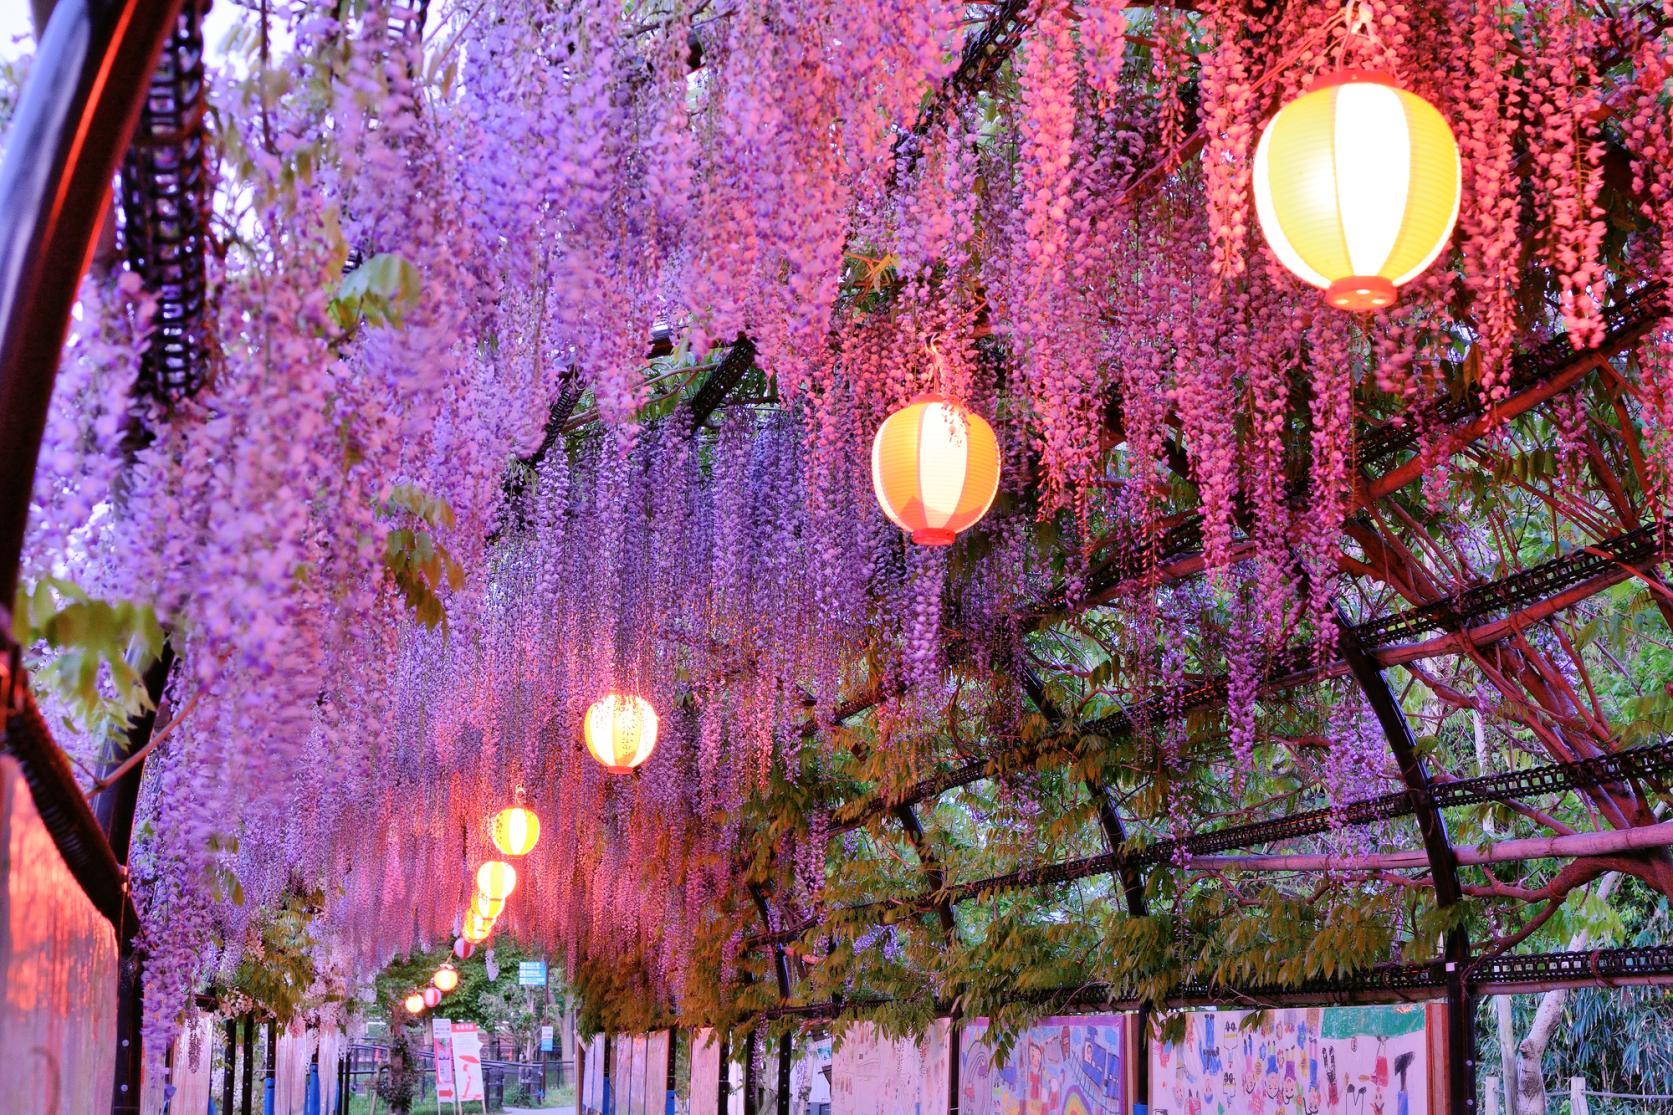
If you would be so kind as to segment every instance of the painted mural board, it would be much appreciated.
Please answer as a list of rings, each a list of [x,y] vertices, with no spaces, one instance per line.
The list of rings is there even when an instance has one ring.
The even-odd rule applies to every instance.
[[[719,1038],[712,1029],[698,1029],[693,1036],[690,1061],[690,1115],[723,1115],[718,1109],[718,1090],[722,1066]],[[728,1072],[732,1086],[725,1115],[742,1115],[743,1104],[742,1072],[740,1066],[730,1061],[724,1066]]]
[[[946,1110],[949,1090],[949,1022],[939,1019],[919,1042],[887,1038],[871,1023],[848,1026],[835,1050],[831,1062],[830,1097],[832,1115],[939,1115]]]
[[[595,1035],[584,1046],[585,1068],[580,1107],[582,1115],[601,1115],[604,1101],[604,1074],[605,1042],[602,1035]]]
[[[648,1115],[663,1115],[670,1110],[671,1094],[668,1073],[669,1035],[668,1031],[655,1031],[646,1038],[645,1109]]]
[[[1431,1111],[1426,1007],[1421,1003],[1377,1006],[1293,1008],[1267,1011],[1247,1030],[1241,1024],[1250,1011],[1187,1011],[1185,1037],[1178,1043],[1152,1042],[1150,1053],[1151,1115],[1427,1115]]]
[[[985,1018],[965,1023],[960,1052],[960,1115],[1126,1115],[1126,1017],[1117,1013],[1050,1017],[1021,1034],[1003,1063],[983,1039],[988,1027]]]

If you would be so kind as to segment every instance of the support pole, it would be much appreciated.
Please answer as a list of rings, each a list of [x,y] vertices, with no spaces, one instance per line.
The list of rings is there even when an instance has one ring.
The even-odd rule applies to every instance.
[[[230,1017],[225,1020],[225,1033],[226,1047],[224,1057],[222,1099],[220,1110],[225,1115],[232,1115],[235,1101],[235,1075],[238,1051],[237,1021]]]
[[[721,1031],[719,1038],[719,1069],[717,1085],[717,1115],[730,1115],[731,1084],[730,1079],[730,1031]]]
[[[1380,724],[1409,795],[1430,868],[1438,908],[1456,907],[1463,901],[1457,857],[1448,837],[1444,817],[1434,800],[1432,781],[1406,718],[1380,666],[1360,642],[1352,626],[1339,616],[1339,651]],[[1476,1109],[1476,1079],[1475,998],[1464,971],[1471,952],[1467,934],[1461,923],[1448,930],[1442,947],[1446,973],[1447,1058],[1448,1111],[1456,1115],[1468,1115]]]
[[[777,1115],[790,1115],[791,1107],[791,1063],[793,1048],[791,1033],[787,1032],[781,1036],[779,1043],[777,1073],[777,1090],[776,1105]]]
[[[96,243],[121,157],[129,145],[160,49],[177,20],[182,0],[60,0],[53,10],[19,101],[0,173],[0,273],[0,478],[0,612],[7,613],[14,598],[35,470],[56,371],[78,289]]]
[[[758,1036],[753,1028],[749,1032],[746,1047],[746,1057],[744,1063],[744,1092],[743,1115],[758,1115],[759,1098],[755,1068]]]
[[[244,1059],[242,1067],[242,1115],[252,1115],[254,1080],[255,1022],[252,1013],[244,1016],[243,1033]]]
[[[601,1050],[602,1063],[601,1068],[601,1107],[603,1115],[616,1115],[613,1101],[611,1068],[612,1064],[612,1036],[608,1030],[603,1035]]]

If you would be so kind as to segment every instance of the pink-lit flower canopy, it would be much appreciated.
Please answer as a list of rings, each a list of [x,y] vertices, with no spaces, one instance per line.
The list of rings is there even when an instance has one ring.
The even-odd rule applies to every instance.
[[[156,1053],[280,929],[306,922],[316,1020],[397,958],[506,940],[551,957],[604,1030],[803,1021],[921,1023],[945,1003],[1013,1025],[1030,993],[1099,986],[1162,1011],[1219,973],[1257,991],[1332,974],[1567,946],[1569,900],[1595,909],[1606,873],[1642,912],[1673,892],[1661,841],[1658,751],[1668,725],[1666,527],[1673,504],[1673,128],[1666,105],[1673,41],[1661,4],[1440,0],[1130,6],[1114,0],[565,0],[434,0],[430,3],[215,5],[241,31],[197,66],[192,4],[169,51],[193,111],[169,125],[150,95],[116,203],[122,219],[83,283],[51,399],[28,503],[15,631],[30,693],[96,807],[116,754],[141,785],[127,876],[143,932],[147,1053]],[[1489,864],[1448,852],[1581,834],[1610,850]]]

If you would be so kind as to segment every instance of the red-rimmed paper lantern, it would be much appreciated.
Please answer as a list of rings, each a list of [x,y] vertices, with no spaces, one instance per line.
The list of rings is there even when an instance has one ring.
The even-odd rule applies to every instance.
[[[1381,310],[1397,301],[1397,289],[1427,269],[1445,248],[1457,218],[1461,195],[1461,161],[1455,137],[1441,113],[1423,98],[1403,88],[1387,73],[1348,69],[1323,75],[1306,93],[1285,105],[1266,125],[1256,149],[1252,173],[1257,215],[1265,239],[1280,262],[1300,279],[1323,290],[1330,305],[1353,311]]]
[[[477,889],[478,893],[491,899],[504,900],[513,892],[517,883],[517,874],[515,868],[508,863],[498,860],[488,860],[479,867],[476,875]]]
[[[496,814],[491,823],[491,838],[496,848],[503,854],[510,856],[522,856],[528,853],[538,841],[540,833],[539,819],[533,811],[521,806],[512,806]]]
[[[423,995],[415,991],[405,998],[404,1005],[409,1014],[416,1015],[422,1013],[426,1006]]]
[[[456,958],[462,960],[468,959],[474,952],[475,944],[462,936],[455,940],[452,951]]]
[[[924,394],[889,416],[875,433],[872,451],[872,475],[876,497],[886,516],[910,535],[915,544],[934,546],[947,545],[986,514],[997,492],[1001,460],[993,429],[983,417],[944,395]]]
[[[462,939],[475,944],[479,944],[487,940],[494,930],[495,923],[493,919],[485,919],[473,911],[466,914],[461,932]]]
[[[583,735],[590,754],[611,773],[626,774],[643,764],[652,754],[657,741],[658,717],[648,701],[636,695],[612,693],[597,701],[587,710],[583,726]]]
[[[432,979],[433,987],[443,994],[449,993],[457,987],[459,980],[459,972],[451,966],[444,966],[437,970]]]
[[[421,994],[423,1003],[426,1008],[432,1009],[438,1005],[442,998],[442,992],[435,985],[424,989]]]

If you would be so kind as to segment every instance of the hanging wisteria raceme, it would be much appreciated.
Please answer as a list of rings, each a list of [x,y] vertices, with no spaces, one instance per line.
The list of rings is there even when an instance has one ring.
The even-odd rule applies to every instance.
[[[360,971],[453,935],[491,845],[484,822],[521,785],[546,824],[501,930],[561,949],[571,966],[630,971],[658,995],[685,995],[735,973],[749,900],[738,887],[769,790],[809,783],[803,827],[773,831],[805,908],[824,904],[831,802],[813,800],[849,703],[869,706],[866,779],[897,790],[927,772],[937,732],[984,701],[968,693],[1064,654],[1035,621],[1103,603],[1124,610],[1109,669],[1170,774],[1186,765],[1184,730],[1157,699],[1198,666],[1226,671],[1232,755],[1247,769],[1261,750],[1255,708],[1268,658],[1303,640],[1333,662],[1347,522],[1365,503],[1361,431],[1410,424],[1433,507],[1446,506],[1454,452],[1429,407],[1455,380],[1493,406],[1508,400],[1513,357],[1560,332],[1581,350],[1604,341],[1606,305],[1673,264],[1668,237],[1611,229],[1603,210],[1619,187],[1646,231],[1673,223],[1665,33],[1605,34],[1574,0],[1540,0],[1522,18],[1473,0],[1132,9],[1114,0],[1031,4],[1021,47],[974,92],[959,82],[961,26],[976,5],[850,0],[433,4],[422,34],[394,2],[346,11],[319,0],[290,15],[288,52],[214,74],[219,170],[212,360],[202,392],[165,408],[133,394],[153,301],[131,275],[90,277],[60,374],[35,494],[26,573],[56,572],[96,595],[153,604],[179,658],[168,692],[176,723],[148,774],[149,820],[134,874],[149,946],[148,1048],[161,1049],[194,985],[237,958],[250,929],[223,884],[235,878],[254,909],[300,879],[331,886],[324,918],[339,966]],[[1464,153],[1458,232],[1393,310],[1356,316],[1329,307],[1281,266],[1250,219],[1253,142],[1272,113],[1344,61],[1386,70],[1440,109]],[[952,396],[992,422],[1003,463],[994,508],[949,551],[913,549],[876,505],[868,452],[881,421],[925,390]],[[1661,330],[1611,370],[1642,415],[1660,499],[1673,503],[1673,344]],[[656,754],[632,776],[612,777],[580,745],[584,711],[612,691],[643,696],[660,719]],[[1336,805],[1385,782],[1358,707],[1341,705],[1317,776]],[[753,351],[753,371],[695,425],[690,394],[734,352]],[[1569,475],[1578,474],[1588,426],[1577,395],[1551,410]],[[992,733],[1015,735],[1021,715],[992,696]],[[1189,526],[1201,543],[1169,555],[1163,541]],[[1184,801],[1169,800],[1170,828],[1189,831]],[[1165,560],[1208,574],[1181,585]]]

